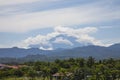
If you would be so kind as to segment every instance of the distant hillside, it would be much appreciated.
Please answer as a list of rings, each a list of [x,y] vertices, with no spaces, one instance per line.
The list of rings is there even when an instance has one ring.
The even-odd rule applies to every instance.
[[[22,60],[22,59],[27,61],[36,60],[43,60],[41,61],[47,60],[45,61],[53,60],[59,58],[59,59],[72,58],[82,57],[85,58],[90,56],[94,57],[98,59],[108,58],[112,57],[113,58],[120,58],[120,44],[115,44],[113,45],[108,47],[104,47],[91,45],[82,47],[78,47],[70,49],[59,49],[48,51],[50,50],[41,50],[37,48],[33,48],[27,49],[19,48],[15,47],[11,48],[1,48],[0,51],[0,58],[5,58],[5,57],[9,58],[7,57],[12,58],[18,58]]]
[[[118,47],[118,44],[114,44],[116,45],[113,45],[109,47],[94,46],[91,46],[79,47],[71,49],[66,49],[59,52],[58,51],[56,55],[56,52],[51,54],[52,57],[52,55],[57,56],[65,56],[78,57],[82,57],[86,58],[87,57],[92,56],[99,59],[106,58],[110,58],[111,57],[116,58],[120,58],[120,43]]]
[[[30,55],[43,54],[47,52],[48,51],[44,51],[37,48],[33,48],[27,49],[14,47],[12,48],[0,48],[0,57],[14,57],[12,58],[16,57],[14,58],[23,57],[24,57],[28,55]]]

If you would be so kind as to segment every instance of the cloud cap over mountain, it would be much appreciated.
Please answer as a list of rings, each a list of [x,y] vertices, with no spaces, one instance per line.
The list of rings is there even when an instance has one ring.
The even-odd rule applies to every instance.
[[[20,46],[23,47],[35,47],[46,50],[50,50],[58,48],[71,48],[80,46],[95,45],[99,45],[103,46],[103,44],[98,40],[91,36],[91,34],[95,33],[98,29],[94,27],[90,27],[80,28],[76,29],[78,28],[74,28],[66,27],[59,26],[54,28],[54,32],[49,33],[45,35],[38,35],[34,37],[30,37],[22,41]]]

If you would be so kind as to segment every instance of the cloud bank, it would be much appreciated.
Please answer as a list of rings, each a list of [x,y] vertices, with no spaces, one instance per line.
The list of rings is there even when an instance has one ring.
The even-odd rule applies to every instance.
[[[20,9],[15,7],[11,9],[11,8],[8,7],[4,9],[4,7],[1,11],[0,22],[0,32],[18,32],[18,33],[30,31],[36,29],[44,28],[49,27],[54,27],[59,25],[68,26],[72,26],[81,24],[85,25],[84,24],[96,23],[108,21],[120,19],[120,11],[118,7],[112,8],[112,9],[106,5],[95,3],[91,3],[93,4],[87,4],[76,6],[71,6],[71,7],[55,9],[42,11],[30,12],[26,12],[28,11],[23,9],[25,8]],[[14,2],[14,1],[15,0],[11,1]],[[17,3],[18,0],[16,0]],[[20,1],[21,2],[24,0]],[[29,0],[25,1],[26,2]],[[32,1],[34,0],[30,0]],[[9,0],[8,2],[10,2]],[[6,1],[5,2],[6,4]],[[4,15],[6,16],[3,16]]]
[[[90,27],[80,28],[78,29],[66,27],[59,26],[54,28],[54,32],[50,33],[46,35],[38,35],[34,37],[30,37],[22,41],[19,45],[19,47],[25,47],[23,48],[28,47],[30,47],[30,45],[34,45],[35,47],[37,45],[38,48],[46,50],[50,50],[55,49],[55,46],[53,45],[57,45],[60,46],[58,45],[66,46],[75,47],[75,43],[79,44],[79,46],[81,46],[80,44],[82,44],[82,46],[89,45],[87,44],[98,45],[103,46],[103,44],[98,40],[91,36],[89,35],[95,33],[98,29],[94,27]],[[70,39],[73,38],[74,38],[74,41]],[[69,36],[69,40],[68,38]]]

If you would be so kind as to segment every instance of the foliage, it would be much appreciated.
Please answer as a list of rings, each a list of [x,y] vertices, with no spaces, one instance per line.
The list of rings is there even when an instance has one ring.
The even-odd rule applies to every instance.
[[[15,77],[19,79],[19,78],[26,77],[29,79],[27,80],[37,80],[37,78],[39,78],[38,80],[54,80],[54,77],[52,77],[53,74],[58,73],[62,74],[61,78],[59,79],[70,80],[80,80],[84,79],[93,80],[113,80],[120,79],[120,60],[111,58],[109,59],[100,60],[96,60],[92,57],[87,58],[89,59],[78,58],[76,59],[72,58],[64,60],[60,60],[58,59],[53,62],[43,62],[39,61],[33,62],[28,62],[21,65],[27,65],[22,67],[21,67],[18,69],[0,69],[0,78],[3,80],[7,80],[7,78],[13,78]],[[71,73],[73,73],[69,76],[67,75]],[[24,80],[25,79],[21,79],[19,80]]]

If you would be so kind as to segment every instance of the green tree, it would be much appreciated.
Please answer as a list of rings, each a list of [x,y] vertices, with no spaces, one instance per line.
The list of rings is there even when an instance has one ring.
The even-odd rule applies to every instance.
[[[27,72],[27,76],[31,78],[33,80],[34,80],[35,76],[37,75],[36,71],[31,69],[32,70],[30,70]]]
[[[24,75],[23,71],[22,71],[19,69],[13,69],[13,70],[12,74],[17,77],[22,77]]]
[[[73,79],[71,80],[80,80],[85,79],[85,71],[81,69],[76,69],[78,70],[75,70],[73,77]]]
[[[85,63],[85,61],[82,57],[79,62],[80,67],[84,67]]]
[[[91,68],[94,64],[95,63],[95,59],[94,58],[90,56],[87,61],[87,66]]]

